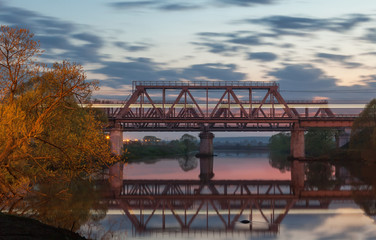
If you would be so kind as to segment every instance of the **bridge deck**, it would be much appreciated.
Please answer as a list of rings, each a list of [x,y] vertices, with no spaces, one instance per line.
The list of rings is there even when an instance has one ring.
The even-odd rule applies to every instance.
[[[199,131],[203,129],[210,131],[283,131],[291,129],[295,124],[303,128],[316,127],[351,127],[357,115],[335,115],[330,107],[339,108],[361,108],[365,105],[329,105],[327,100],[307,101],[285,101],[278,91],[279,84],[275,82],[213,82],[203,81],[193,82],[152,81],[148,82],[133,82],[133,92],[125,102],[121,103],[93,104],[92,107],[99,108],[105,108],[112,127],[129,131]]]

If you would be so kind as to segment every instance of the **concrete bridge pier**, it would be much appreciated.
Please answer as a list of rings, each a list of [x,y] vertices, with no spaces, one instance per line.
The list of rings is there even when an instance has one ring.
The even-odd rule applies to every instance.
[[[213,156],[213,142],[214,134],[208,131],[204,131],[199,134],[200,141],[199,156]]]
[[[214,177],[213,166],[213,156],[207,156],[203,157],[200,157],[200,174],[199,176],[200,180],[205,182],[210,180]]]
[[[304,133],[304,129],[298,127],[294,127],[292,131],[291,132],[291,138],[290,153],[293,158],[304,158],[305,156],[305,148]]]
[[[109,181],[111,190],[114,195],[115,196],[119,196],[123,185],[123,173],[124,165],[122,162],[118,162],[113,165],[109,167]]]
[[[109,167],[109,181],[111,188],[112,191],[115,196],[119,196],[120,194],[121,188],[123,184],[123,171],[124,165],[122,162],[118,162],[113,165]],[[115,128],[110,130],[110,142],[111,150],[114,155],[119,156],[122,154],[123,142],[123,134],[122,130],[119,129],[121,128]]]
[[[297,160],[293,160],[291,163],[291,187],[295,195],[299,195],[302,190],[304,189],[305,173],[304,163]]]
[[[110,134],[110,140],[112,153],[119,156],[122,154],[123,142],[123,134],[122,130],[119,129],[121,128],[113,128],[115,129],[111,129]]]

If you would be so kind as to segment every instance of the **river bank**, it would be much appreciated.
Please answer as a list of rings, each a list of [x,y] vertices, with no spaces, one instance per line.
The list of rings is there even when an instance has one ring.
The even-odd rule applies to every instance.
[[[53,227],[42,223],[36,220],[29,218],[6,214],[0,213],[0,239],[14,240],[23,239],[39,239],[72,240],[82,240],[86,239],[78,234],[65,229]]]

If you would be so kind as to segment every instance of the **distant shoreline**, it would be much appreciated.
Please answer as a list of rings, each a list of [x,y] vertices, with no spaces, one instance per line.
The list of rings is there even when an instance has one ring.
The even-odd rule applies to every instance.
[[[242,145],[238,146],[230,145],[216,145],[212,148],[217,151],[220,150],[224,150],[237,151],[241,150],[242,151],[251,151],[249,150],[256,151],[269,151],[270,149],[268,145],[262,146],[248,146]]]

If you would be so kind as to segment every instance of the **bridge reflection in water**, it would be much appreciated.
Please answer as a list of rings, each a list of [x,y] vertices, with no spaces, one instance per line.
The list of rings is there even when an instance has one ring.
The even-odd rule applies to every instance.
[[[274,235],[278,234],[280,224],[288,214],[290,210],[315,209],[328,209],[330,203],[335,200],[351,200],[355,197],[372,197],[371,187],[366,185],[359,185],[358,190],[349,190],[351,185],[338,184],[326,190],[320,190],[316,187],[308,186],[306,181],[304,163],[296,160],[291,162],[291,180],[212,180],[214,175],[213,168],[213,157],[200,157],[200,171],[199,180],[123,180],[121,188],[114,180],[111,197],[109,197],[110,209],[121,209],[133,225],[132,227],[134,235],[165,234],[174,234],[181,233],[197,235],[202,234],[251,234]],[[340,174],[337,168],[336,173]]]

